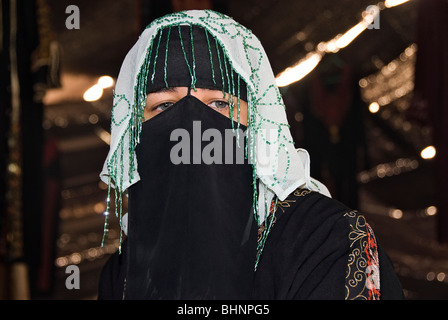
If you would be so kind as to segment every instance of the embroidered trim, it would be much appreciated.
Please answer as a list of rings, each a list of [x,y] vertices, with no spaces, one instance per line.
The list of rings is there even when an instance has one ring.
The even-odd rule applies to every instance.
[[[349,238],[350,244],[350,250],[347,267],[345,283],[345,300],[380,300],[380,275],[377,243],[372,229],[366,222],[365,217],[361,215],[356,211],[350,211],[343,215],[348,219],[350,226]]]
[[[357,211],[351,211],[344,214],[348,221],[350,230],[348,236],[349,237],[350,249],[348,257],[345,281],[345,300],[379,300],[381,295],[380,288],[380,274],[377,242],[373,230],[367,222],[364,216]],[[263,238],[262,236],[267,225],[271,230],[276,221],[292,204],[296,202],[298,197],[303,197],[313,192],[309,190],[298,188],[284,201],[272,201],[268,217],[264,223],[259,226],[258,233],[259,237],[258,239],[259,243]],[[259,260],[262,249],[256,254]]]
[[[378,249],[376,240],[373,231],[370,226],[366,222],[367,234],[367,245],[365,251],[366,251],[368,267],[366,269],[366,273],[367,277],[366,282],[366,286],[368,290],[369,297],[367,298],[370,300],[378,300],[380,297],[380,273],[379,266]]]

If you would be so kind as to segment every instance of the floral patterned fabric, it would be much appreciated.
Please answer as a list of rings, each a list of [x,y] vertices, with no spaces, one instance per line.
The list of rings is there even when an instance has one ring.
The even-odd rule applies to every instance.
[[[351,300],[359,299],[376,300],[380,299],[380,275],[377,243],[373,231],[366,221],[364,216],[360,215],[357,211],[351,211],[344,214],[348,221],[350,226],[349,238],[350,246],[350,252],[348,256],[347,270],[345,286],[346,292],[346,299]]]

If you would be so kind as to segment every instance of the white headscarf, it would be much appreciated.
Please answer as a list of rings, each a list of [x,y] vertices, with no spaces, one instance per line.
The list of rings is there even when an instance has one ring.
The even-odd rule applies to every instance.
[[[246,82],[248,91],[249,156],[254,166],[254,173],[258,181],[258,205],[257,220],[260,225],[265,220],[271,201],[275,195],[282,201],[299,186],[305,187],[329,195],[328,190],[320,183],[309,177],[309,155],[303,148],[296,150],[290,133],[283,101],[267,56],[258,38],[249,30],[225,15],[209,10],[190,10],[171,14],[153,21],[143,32],[124,60],[115,87],[111,123],[111,142],[110,149],[100,176],[101,180],[121,193],[139,180],[138,166],[134,149],[138,143],[146,97],[146,81],[149,59],[154,39],[160,29],[180,25],[197,25],[206,29],[220,44],[234,70]]]

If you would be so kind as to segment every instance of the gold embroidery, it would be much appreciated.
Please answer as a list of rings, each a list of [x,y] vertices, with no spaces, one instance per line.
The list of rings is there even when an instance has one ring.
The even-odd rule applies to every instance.
[[[312,192],[312,191],[305,189],[304,189],[299,188],[295,190],[293,194],[295,195],[293,196],[304,196]]]
[[[284,213],[286,209],[291,207],[291,204],[296,202],[296,199],[295,199],[290,195],[288,198],[283,201],[278,201],[278,206],[282,211],[282,213]],[[302,197],[311,193],[312,191],[305,189],[298,188],[291,194],[295,197]]]
[[[283,201],[279,201],[277,202],[278,206],[278,208],[280,208],[284,214],[285,210],[284,208],[288,208],[291,207],[290,203],[295,203],[296,201],[297,200],[292,200],[286,199]]]
[[[376,267],[369,264],[369,259],[371,252],[371,245],[368,241],[374,241],[373,232],[371,236],[367,231],[368,225],[366,222],[365,218],[356,211],[351,211],[344,214],[344,217],[348,217],[350,222],[350,227],[349,238],[351,250],[348,257],[347,272],[346,270],[345,298],[348,300],[377,298],[380,294],[371,294],[377,289],[375,286],[379,287],[379,283],[375,283],[373,287],[369,285],[367,271]],[[376,249],[376,242],[372,244]]]

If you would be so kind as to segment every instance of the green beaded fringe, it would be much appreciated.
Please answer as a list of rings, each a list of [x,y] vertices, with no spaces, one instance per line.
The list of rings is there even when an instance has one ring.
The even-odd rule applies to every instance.
[[[120,254],[123,237],[122,223],[123,211],[123,203],[122,199],[123,189],[123,173],[120,167],[123,163],[123,155],[124,139],[127,134],[129,138],[129,180],[134,179],[133,173],[135,169],[134,156],[135,149],[138,144],[143,121],[146,98],[147,79],[152,67],[151,81],[155,78],[156,63],[160,48],[162,34],[167,28],[168,36],[165,52],[164,80],[167,86],[166,75],[169,37],[175,24],[160,27],[159,32],[151,37],[144,61],[137,76],[137,81],[134,91],[135,103],[130,109],[130,122],[119,143],[120,147],[113,153],[108,166],[110,178],[107,194],[104,229],[101,245],[102,247],[105,243],[109,229],[109,217],[111,194],[111,184],[113,180],[115,187],[115,216],[119,218],[120,232],[119,250]],[[237,136],[236,140],[239,146],[240,94],[240,88],[241,76],[235,69],[224,46],[204,28],[209,49],[213,80],[216,85],[215,73],[214,72],[210,37],[214,38],[221,76],[224,97],[228,93],[229,109],[229,115],[232,125],[232,129],[236,131]],[[246,142],[245,151],[245,156],[254,159],[255,141],[248,136],[255,137],[255,133],[259,130],[260,123],[255,127],[255,114],[263,121],[274,123],[257,113],[255,106],[260,103],[248,85],[248,123],[252,124],[248,126],[249,134],[245,135]],[[270,232],[275,211],[265,220],[262,234],[258,242],[255,266],[256,271],[267,237]],[[192,65],[188,60],[181,37],[181,45],[191,78],[191,89],[195,90],[196,79],[195,70],[196,62],[194,56],[193,34],[191,22],[190,27],[190,35],[192,46]],[[253,172],[253,214],[258,227],[261,223],[258,216],[258,197],[257,184],[258,180],[256,174],[255,164],[252,164]],[[237,116],[237,128],[234,127],[234,114],[236,110]],[[112,115],[111,126],[119,126]],[[123,95],[118,101],[125,99],[130,106],[132,104]],[[252,69],[252,76],[259,77],[256,73],[257,69]],[[153,40],[161,33],[156,44]],[[223,50],[224,55],[221,56],[219,48]],[[237,76],[235,88],[234,74]],[[260,50],[257,48],[249,47],[253,50]],[[278,123],[279,128],[285,124]],[[155,48],[155,56],[151,57]],[[266,203],[266,208],[271,205]],[[114,99],[119,95],[114,95]],[[235,107],[235,97],[237,102]]]

